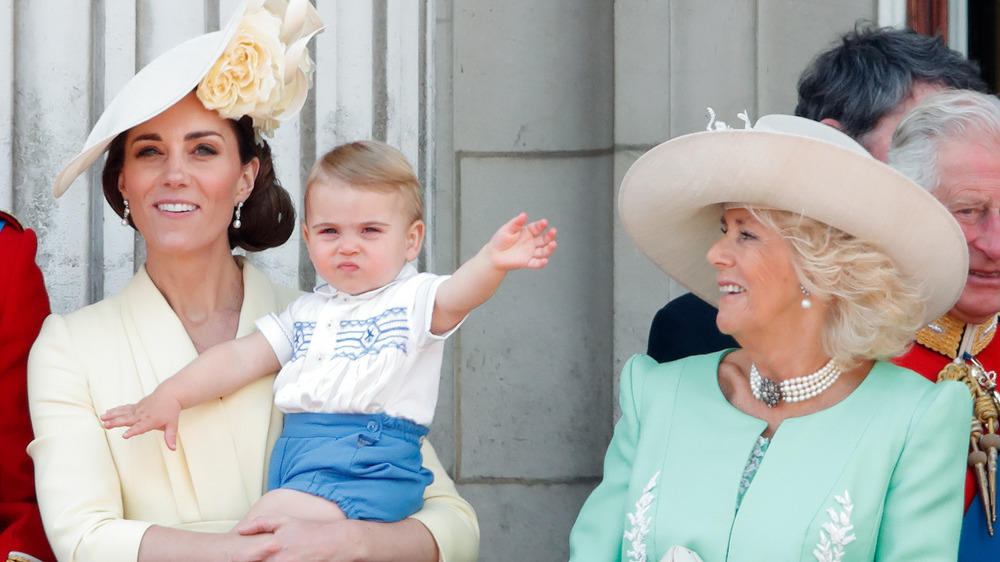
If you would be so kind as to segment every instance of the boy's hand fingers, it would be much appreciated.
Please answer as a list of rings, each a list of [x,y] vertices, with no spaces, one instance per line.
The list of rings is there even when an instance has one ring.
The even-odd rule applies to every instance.
[[[104,423],[104,427],[108,429],[125,426],[132,426],[137,420],[131,407],[115,407],[99,417]]]
[[[135,405],[127,405],[125,406],[120,406],[109,409],[105,413],[100,416],[100,419],[107,421],[108,420],[120,418],[132,412]]]
[[[507,222],[502,228],[500,229],[512,234],[516,234],[525,224],[527,220],[527,213],[522,212]]]
[[[551,256],[554,252],[557,246],[557,244],[553,241],[549,242],[536,248],[535,257],[543,258]]]
[[[119,427],[128,426],[132,424],[119,418],[112,418],[104,421],[103,426],[107,429],[111,429]]]
[[[543,233],[548,225],[548,220],[543,218],[526,225],[526,227],[533,237],[537,236]]]
[[[174,451],[176,450],[177,430],[177,426],[174,424],[168,424],[164,431],[164,438],[167,445],[170,450]]]
[[[128,423],[122,425],[130,426],[128,430],[123,435],[124,438],[128,438],[145,433],[155,428],[150,424],[148,420],[145,420],[135,415],[135,418]]]
[[[553,243],[556,239],[557,233],[557,229],[553,227],[546,232],[544,238],[546,243]],[[554,248],[554,243],[553,246]]]

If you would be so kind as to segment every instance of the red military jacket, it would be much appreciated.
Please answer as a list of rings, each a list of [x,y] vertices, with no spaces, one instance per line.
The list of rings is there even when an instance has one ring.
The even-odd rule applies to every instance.
[[[0,210],[0,559],[6,559],[9,551],[23,552],[47,562],[55,560],[44,533],[36,500],[32,462],[25,449],[32,437],[28,408],[26,384],[27,356],[44,319],[51,311],[41,272],[35,262],[37,243],[34,232],[25,228],[12,216]]]
[[[909,351],[893,360],[895,364],[915,371],[933,382],[937,382],[937,377],[947,364],[951,362],[956,351],[949,352],[951,356],[935,351],[924,345],[915,342]],[[994,370],[1000,371],[1000,338],[993,337],[993,332],[996,328],[995,323],[991,329],[986,324],[979,328],[983,334],[982,341],[988,341],[983,348],[977,345],[975,357],[987,371]],[[967,510],[977,492],[976,481],[973,470],[969,468],[967,474],[965,496]],[[953,332],[956,327],[947,325],[949,317],[944,317],[938,321],[949,332]],[[926,327],[918,336],[918,342],[922,335],[928,335]],[[954,334],[953,341],[957,341],[959,334]],[[947,335],[938,337],[947,340]]]

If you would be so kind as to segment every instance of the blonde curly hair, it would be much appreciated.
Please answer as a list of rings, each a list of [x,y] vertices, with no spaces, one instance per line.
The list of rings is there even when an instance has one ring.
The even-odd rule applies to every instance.
[[[792,247],[792,262],[802,286],[812,294],[812,298],[829,302],[830,313],[823,330],[823,347],[830,357],[847,362],[863,359],[887,360],[904,352],[924,322],[926,291],[921,282],[903,274],[888,255],[873,244],[824,223],[792,212],[750,207],[749,211],[764,225],[785,238]]]

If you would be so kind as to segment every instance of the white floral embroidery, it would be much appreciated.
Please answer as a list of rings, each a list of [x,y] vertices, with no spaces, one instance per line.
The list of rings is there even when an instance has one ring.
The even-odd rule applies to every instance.
[[[844,547],[854,541],[857,537],[852,533],[853,527],[850,518],[853,507],[848,491],[845,491],[843,496],[835,496],[836,501],[842,506],[843,510],[839,512],[831,508],[827,509],[831,521],[823,524],[823,528],[826,532],[820,531],[820,541],[813,553],[818,562],[837,562],[844,556]]]
[[[631,543],[631,547],[627,552],[629,562],[647,562],[645,542],[645,537],[648,533],[651,517],[646,517],[646,513],[654,498],[653,490],[660,472],[656,472],[643,489],[643,493],[635,505],[635,512],[626,514],[632,529],[624,531],[624,538]]]

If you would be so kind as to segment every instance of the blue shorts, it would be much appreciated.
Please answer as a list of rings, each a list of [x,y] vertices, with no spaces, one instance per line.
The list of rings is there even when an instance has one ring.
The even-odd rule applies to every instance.
[[[424,490],[433,480],[433,474],[421,465],[420,438],[427,434],[428,428],[410,421],[382,414],[347,414],[291,413],[285,415],[282,436],[277,440],[271,456],[267,489],[285,488],[308,493],[334,501],[348,518],[386,522],[399,521],[422,508]]]

